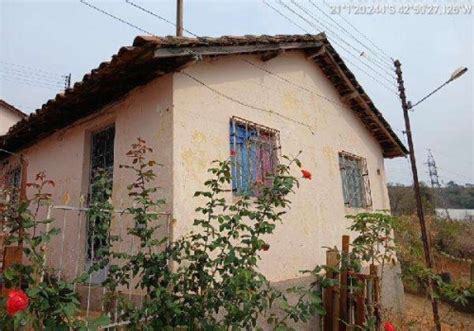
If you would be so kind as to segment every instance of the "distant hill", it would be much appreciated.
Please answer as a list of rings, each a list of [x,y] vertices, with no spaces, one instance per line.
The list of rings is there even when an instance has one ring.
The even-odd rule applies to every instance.
[[[421,183],[421,189],[423,205],[426,212],[430,214],[434,214],[434,208],[470,209],[474,209],[474,184],[459,185],[451,181],[446,184],[446,186],[439,189],[433,189],[424,183]],[[388,186],[392,214],[397,215],[406,215],[413,214],[416,208],[415,203],[413,189],[411,186],[407,186],[400,184],[394,184],[390,183]]]

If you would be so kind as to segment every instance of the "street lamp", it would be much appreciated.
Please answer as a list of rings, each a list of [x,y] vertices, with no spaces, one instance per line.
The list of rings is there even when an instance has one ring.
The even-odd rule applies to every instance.
[[[432,95],[451,82],[456,79],[460,77],[469,70],[465,67],[460,67],[454,71],[448,80],[437,88],[414,104],[411,104],[409,101],[408,109],[411,110],[416,106],[428,98]]]
[[[419,220],[421,236],[423,246],[426,268],[433,269],[434,265],[428,233],[428,228],[425,219],[422,203],[416,163],[414,146],[409,115],[409,110],[421,103],[443,87],[467,72],[467,68],[462,67],[453,72],[450,78],[444,83],[419,101],[412,105],[407,101],[401,68],[401,64],[399,60],[394,60],[395,71],[397,76],[399,95],[401,101],[405,124],[405,133],[407,137],[410,161],[413,179],[413,185],[417,210],[417,215]],[[438,307],[438,301],[437,296],[438,288],[437,284],[433,279],[429,279],[428,293],[431,301],[434,321],[436,331],[441,331],[441,326]]]

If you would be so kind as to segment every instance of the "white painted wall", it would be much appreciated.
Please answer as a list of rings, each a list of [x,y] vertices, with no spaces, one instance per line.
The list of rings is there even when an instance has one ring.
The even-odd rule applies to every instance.
[[[0,105],[0,135],[3,135],[7,133],[9,128],[22,119],[22,117],[16,113],[15,113],[8,109]]]
[[[220,96],[180,73],[175,74],[174,84],[173,175],[174,187],[173,214],[176,219],[175,234],[179,235],[191,230],[192,218],[198,201],[192,198],[194,192],[204,188],[203,183],[209,176],[206,171],[212,160],[229,158],[229,121],[232,116],[237,116],[280,131],[282,153],[291,156],[303,150],[301,158],[304,167],[313,173],[313,181],[304,181],[296,194],[292,196],[293,206],[269,240],[270,249],[262,255],[261,270],[273,282],[299,277],[299,270],[311,269],[317,264],[325,263],[325,246],[340,245],[341,235],[348,233],[349,222],[344,216],[357,211],[344,208],[341,179],[338,162],[338,153],[343,150],[366,158],[370,177],[373,205],[374,210],[389,209],[383,158],[380,146],[351,110],[294,87],[234,57],[205,61],[184,70],[218,91],[249,104],[270,110],[309,125],[312,129],[267,112],[248,108]],[[306,59],[302,52],[292,52],[278,57],[264,64],[268,69],[333,100],[340,101],[337,92],[314,63]],[[252,61],[260,61],[257,56],[245,58]],[[295,176],[301,176],[300,172],[294,172]]]

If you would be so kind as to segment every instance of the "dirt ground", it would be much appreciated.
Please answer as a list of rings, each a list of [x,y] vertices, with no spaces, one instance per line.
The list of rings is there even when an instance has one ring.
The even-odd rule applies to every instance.
[[[432,314],[430,301],[426,298],[406,293],[405,294],[405,298],[406,314],[404,322],[400,329],[404,331],[433,330]],[[440,314],[443,331],[474,331],[474,314],[463,313],[455,310],[450,306],[444,303],[440,303]]]

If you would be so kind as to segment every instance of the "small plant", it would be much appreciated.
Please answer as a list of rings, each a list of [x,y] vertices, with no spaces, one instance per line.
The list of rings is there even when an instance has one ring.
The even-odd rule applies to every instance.
[[[352,241],[352,253],[356,260],[362,261],[373,265],[378,264],[383,265],[394,260],[396,251],[392,235],[396,219],[388,214],[380,213],[358,213],[360,214],[346,216],[351,219],[352,223],[349,229],[358,233],[358,236]]]

